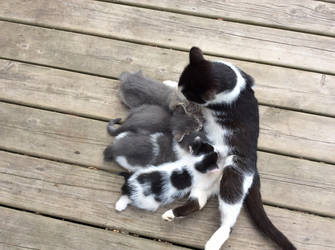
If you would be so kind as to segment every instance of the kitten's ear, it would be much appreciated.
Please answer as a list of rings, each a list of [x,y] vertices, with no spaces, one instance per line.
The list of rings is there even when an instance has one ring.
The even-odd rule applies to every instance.
[[[197,47],[192,47],[190,51],[189,57],[190,61],[190,64],[193,65],[199,64],[201,62],[205,60],[203,56],[202,50]]]

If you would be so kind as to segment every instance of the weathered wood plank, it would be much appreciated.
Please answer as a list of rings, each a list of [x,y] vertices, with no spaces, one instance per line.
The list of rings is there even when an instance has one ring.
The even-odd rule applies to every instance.
[[[40,107],[63,112],[85,116],[102,119],[109,119],[112,112],[115,117],[124,117],[126,113],[126,107],[121,104],[119,96],[119,81],[105,78],[65,71],[5,60],[0,60],[0,99],[2,100]]]
[[[272,151],[273,152],[278,152],[301,157],[306,157],[321,161],[335,163],[335,156],[331,153],[335,151],[335,134],[330,132],[335,130],[335,118],[322,117],[315,115],[301,113],[274,108],[264,107],[260,107],[260,127],[259,148]]]
[[[98,121],[45,111],[8,104],[0,103],[0,148],[42,157],[113,171],[119,171],[117,165],[103,162],[102,153],[105,147],[112,139],[106,133],[106,122]],[[333,209],[335,203],[334,197],[335,189],[335,180],[330,173],[334,172],[333,165],[312,162],[260,152],[258,166],[266,179],[264,188],[266,189],[264,198],[267,202],[290,208],[297,208],[317,213],[335,216]],[[268,141],[276,150],[275,137]],[[293,137],[292,145],[297,138]],[[324,176],[329,176],[325,182]],[[297,194],[301,197],[297,200]]]
[[[160,215],[166,209],[160,209],[155,213],[144,212],[131,208],[122,213],[116,213],[113,207],[119,196],[120,187],[123,182],[122,178],[113,174],[79,167],[0,151],[0,203],[8,205],[95,225],[106,227],[110,227],[177,242],[196,247],[201,247],[218,226],[217,202],[213,199],[209,203],[204,210],[186,218],[178,220],[172,223],[167,223],[161,220]],[[335,243],[332,236],[335,232],[335,220],[292,211],[266,206],[266,210],[273,221],[297,245],[298,249],[312,250],[316,249],[332,249]],[[277,249],[259,233],[251,223],[247,215],[243,212],[225,248],[240,249]]]
[[[147,75],[162,80],[168,79],[177,80],[188,59],[188,55],[183,52],[140,45],[102,38],[28,26],[4,22],[0,22],[0,45],[1,51],[0,56],[13,59],[26,61],[74,70],[114,77],[118,77],[123,70],[134,71],[141,69]],[[335,105],[335,77],[333,76],[266,65],[233,60],[229,60],[239,66],[247,72],[256,78],[256,95],[262,103],[335,116],[335,109],[328,108]],[[9,84],[17,87],[17,82],[24,81],[28,88],[36,89],[29,83],[33,81],[42,81],[56,86],[58,78],[67,77],[66,73],[58,73],[48,69],[48,73],[55,75],[52,79],[46,79],[42,69],[32,67],[34,72],[39,71],[32,76],[29,66],[1,61],[0,73],[3,89],[2,98],[15,98],[15,93],[6,89]],[[79,78],[85,83],[84,77],[74,76],[68,76],[72,79]],[[74,80],[68,80],[74,86],[80,85]],[[105,86],[100,80],[96,87]],[[21,101],[30,100],[25,95]],[[100,90],[95,90],[96,95],[100,95]],[[221,59],[210,57],[210,59],[216,60]],[[24,86],[21,92],[26,92]],[[110,94],[110,90],[105,93]],[[58,76],[61,74],[66,76]]]
[[[175,0],[163,0],[159,1],[149,0],[106,0],[111,2],[127,4],[133,4],[140,6],[172,11],[177,12],[184,12],[189,14],[206,16],[207,17],[218,18],[250,23],[287,29],[292,29],[307,32],[330,35],[335,36],[335,5],[330,3],[305,0],[289,0],[285,1],[277,0],[262,0],[240,1],[230,0],[222,1],[218,0],[214,1],[192,0],[181,1]]]
[[[49,157],[53,157],[55,152],[62,159],[71,159],[76,151],[81,152],[80,155],[86,164],[92,164],[96,166],[101,164],[101,160],[97,159],[105,145],[111,140],[106,131],[106,123],[49,112],[23,107],[1,103],[0,106],[0,125],[4,128],[0,132],[4,137],[0,144],[4,147],[9,149],[24,150],[36,150],[42,154]],[[259,148],[269,151],[309,158],[321,161],[335,163],[335,155],[330,153],[335,150],[335,135],[328,132],[333,130],[335,126],[335,119],[319,116],[260,106],[260,116],[261,120],[260,131]],[[70,148],[76,148],[77,150],[65,151],[62,143],[67,143]],[[96,145],[97,151],[93,152],[86,144],[91,144]],[[115,117],[112,109],[110,113],[111,118]],[[84,164],[79,162],[73,162],[79,164]],[[17,141],[12,140],[15,137]],[[32,141],[34,145],[30,145]],[[27,132],[28,129],[32,131]]]
[[[137,237],[128,236],[123,234],[81,225],[37,215],[21,211],[0,207],[0,249],[52,249],[67,250],[98,249],[104,250],[107,249],[124,250],[162,249],[166,250],[171,249],[181,250],[186,248],[178,247],[171,244],[162,243]]]
[[[335,58],[335,44],[333,38],[296,32],[242,24],[191,16],[140,8],[102,2],[83,0],[54,1],[40,0],[15,0],[11,1],[1,1],[0,6],[0,18],[47,26],[112,37],[122,39],[187,50],[192,46],[199,46],[206,52],[212,54],[243,59],[312,70],[335,73],[333,62]]]

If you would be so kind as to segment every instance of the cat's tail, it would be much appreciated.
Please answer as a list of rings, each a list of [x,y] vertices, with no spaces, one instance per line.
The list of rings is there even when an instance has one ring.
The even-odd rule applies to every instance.
[[[245,199],[245,204],[250,215],[252,219],[259,229],[270,238],[275,242],[284,250],[296,250],[296,247],[289,241],[287,237],[276,228],[272,223],[268,217],[264,209],[260,192],[260,178],[257,172],[254,177],[253,183]]]
[[[115,128],[115,125],[118,124],[122,124],[122,119],[120,118],[115,118],[117,119],[113,119],[109,121],[107,128],[108,133],[113,136],[117,136],[120,132],[122,132],[119,128]]]
[[[103,153],[104,155],[104,160],[107,161],[112,161],[114,157],[113,155],[114,151],[113,149],[113,145],[108,145],[110,146],[107,146]]]

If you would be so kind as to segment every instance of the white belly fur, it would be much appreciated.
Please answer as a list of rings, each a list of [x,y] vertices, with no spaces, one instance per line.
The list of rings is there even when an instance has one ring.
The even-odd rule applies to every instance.
[[[224,163],[225,159],[227,156],[229,151],[229,147],[226,143],[225,137],[229,135],[232,132],[226,129],[225,129],[220,125],[216,122],[213,116],[212,111],[206,108],[203,108],[202,112],[206,121],[204,125],[204,127],[207,137],[214,147],[215,149],[219,154],[221,159],[219,163],[220,165]]]

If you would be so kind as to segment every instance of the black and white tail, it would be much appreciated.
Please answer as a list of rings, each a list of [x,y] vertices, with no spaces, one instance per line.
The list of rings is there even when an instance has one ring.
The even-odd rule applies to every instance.
[[[288,238],[275,227],[268,217],[264,209],[260,192],[260,179],[258,174],[254,175],[254,180],[245,199],[245,204],[250,215],[252,219],[259,229],[276,243],[284,250],[296,250],[296,248],[288,239]]]

